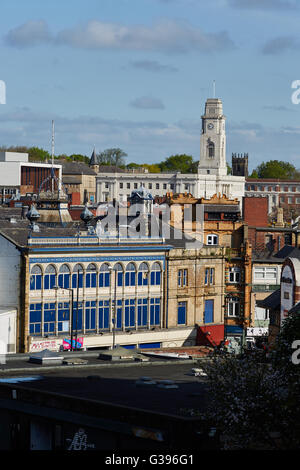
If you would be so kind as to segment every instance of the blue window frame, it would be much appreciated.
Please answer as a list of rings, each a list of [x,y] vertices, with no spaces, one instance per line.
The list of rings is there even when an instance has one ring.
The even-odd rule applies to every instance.
[[[37,303],[35,304],[30,304],[29,313],[29,331],[30,335],[40,335],[42,330],[41,328],[42,316],[42,305],[41,303]]]
[[[122,317],[123,311],[123,303],[121,299],[117,300],[116,320],[116,323],[115,328],[117,329],[121,329],[122,327],[122,321],[123,315]],[[112,300],[112,306],[114,306],[114,300]],[[112,314],[114,317],[114,313],[112,310]],[[114,320],[114,319],[115,318],[111,319]]]
[[[72,279],[72,288],[77,288],[77,286],[80,288],[84,287],[83,286],[83,270],[82,266],[77,264],[74,268],[73,270]]]
[[[213,323],[214,319],[214,301],[212,300],[205,300],[204,311],[204,323]]]
[[[32,267],[30,277],[30,290],[41,290],[42,284],[42,272],[41,268],[37,265],[36,265]]]
[[[187,285],[187,273],[188,273],[187,269],[179,269],[178,272],[178,287],[186,287]]]
[[[58,321],[57,326],[58,328],[58,332],[64,333],[69,331],[70,327],[70,304],[67,302],[61,302],[59,303],[58,304]]]
[[[73,313],[73,319],[72,323],[73,325],[73,331],[81,331],[83,327],[83,309],[82,302],[78,302],[78,309],[77,306],[77,302],[74,302]]]
[[[177,321],[178,325],[184,325],[186,324],[187,306],[187,302],[185,301],[180,301],[182,302],[178,302],[178,310]]]
[[[125,328],[131,328],[135,326],[135,299],[126,299],[125,302]]]
[[[55,303],[45,303],[44,306],[44,334],[54,334],[55,332],[56,312]]]
[[[144,299],[138,299],[138,326],[141,327],[145,327],[147,326],[148,310],[148,299],[146,298],[142,298]]]
[[[160,263],[155,262],[152,266],[151,273],[151,285],[160,285],[161,283],[161,268],[159,264]]]
[[[109,300],[103,300],[99,301],[99,329],[108,329],[109,327]]]
[[[68,289],[70,286],[70,270],[68,266],[66,265],[62,265],[59,270],[58,279],[58,286],[62,288]]]
[[[97,276],[96,267],[94,264],[90,264],[87,268],[86,274],[85,279],[86,277],[86,288],[96,288],[97,284]]]
[[[126,268],[125,279],[125,286],[135,286],[136,284],[136,269],[133,263],[129,263]]]
[[[52,265],[48,265],[45,271],[44,280],[44,289],[52,289],[56,284],[56,270],[54,266]]]
[[[105,263],[101,265],[99,275],[99,287],[109,287],[110,285],[110,275],[109,266]]]
[[[123,285],[123,278],[124,274],[122,265],[119,263],[118,263],[114,266],[114,270],[117,272],[114,274],[117,274],[117,285],[118,287],[122,287]]]
[[[160,325],[160,298],[151,298],[150,301],[150,325]]]
[[[88,330],[95,330],[96,328],[96,302],[94,301],[87,301],[85,305],[85,329]]]
[[[146,286],[148,285],[149,269],[147,264],[145,263],[141,263],[139,267],[138,274],[138,285],[141,286]]]

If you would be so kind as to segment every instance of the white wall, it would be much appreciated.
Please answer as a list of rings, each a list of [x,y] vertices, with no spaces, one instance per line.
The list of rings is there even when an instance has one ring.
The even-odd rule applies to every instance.
[[[6,162],[0,161],[0,185],[3,186],[20,186],[20,163],[18,162]]]
[[[18,308],[19,304],[20,288],[20,265],[21,259],[20,254],[13,244],[0,235],[0,306],[11,307]]]
[[[0,161],[11,162],[28,162],[28,153],[12,152],[7,152],[4,151],[0,152]]]

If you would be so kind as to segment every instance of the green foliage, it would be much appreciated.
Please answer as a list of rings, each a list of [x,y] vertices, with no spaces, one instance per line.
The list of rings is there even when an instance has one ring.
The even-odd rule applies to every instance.
[[[97,155],[99,165],[107,165],[116,166],[118,167],[125,166],[125,158],[127,155],[122,149],[116,148],[112,148],[104,150]]]
[[[197,163],[193,161],[193,157],[189,155],[183,154],[176,154],[178,155],[173,155],[165,159],[163,162],[159,163],[159,166],[162,172],[171,171],[185,173],[193,173],[197,171],[196,164]]]
[[[275,160],[270,161],[261,163],[255,170],[259,178],[265,178],[288,179],[293,179],[299,178],[299,174],[295,168],[292,164],[288,162]]]
[[[250,176],[248,177],[250,178],[257,179],[259,178],[258,174],[256,170],[253,170]]]

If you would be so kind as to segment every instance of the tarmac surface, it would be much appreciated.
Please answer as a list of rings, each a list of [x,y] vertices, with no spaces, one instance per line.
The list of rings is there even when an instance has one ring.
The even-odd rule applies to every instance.
[[[29,356],[21,355],[9,358],[6,363],[0,365],[0,385],[13,383],[16,388],[20,387],[42,392],[58,395],[80,398],[99,402],[141,409],[174,415],[189,416],[190,409],[205,410],[207,401],[207,393],[206,378],[202,376],[194,376],[191,372],[193,368],[199,367],[196,360],[170,359],[166,360],[152,359],[147,362],[118,361],[114,362],[98,359],[98,354],[83,354],[79,356],[66,353],[65,357],[76,364],[49,365],[36,364],[29,362]],[[150,380],[139,380],[146,377]]]

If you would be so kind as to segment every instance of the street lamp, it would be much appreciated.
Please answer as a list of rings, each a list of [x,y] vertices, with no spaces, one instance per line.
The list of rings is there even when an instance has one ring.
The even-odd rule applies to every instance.
[[[113,335],[113,343],[112,347],[114,350],[115,346],[115,333],[116,315],[116,288],[117,274],[117,270],[110,266],[108,268],[111,274],[114,270],[114,296],[113,313],[113,317],[112,319],[113,327],[112,331]]]
[[[71,334],[70,337],[70,351],[73,351],[73,311],[74,297],[74,293],[72,288],[62,288],[56,285],[52,288],[58,291],[59,290],[69,290],[67,291],[71,292],[71,299],[70,318]]]

